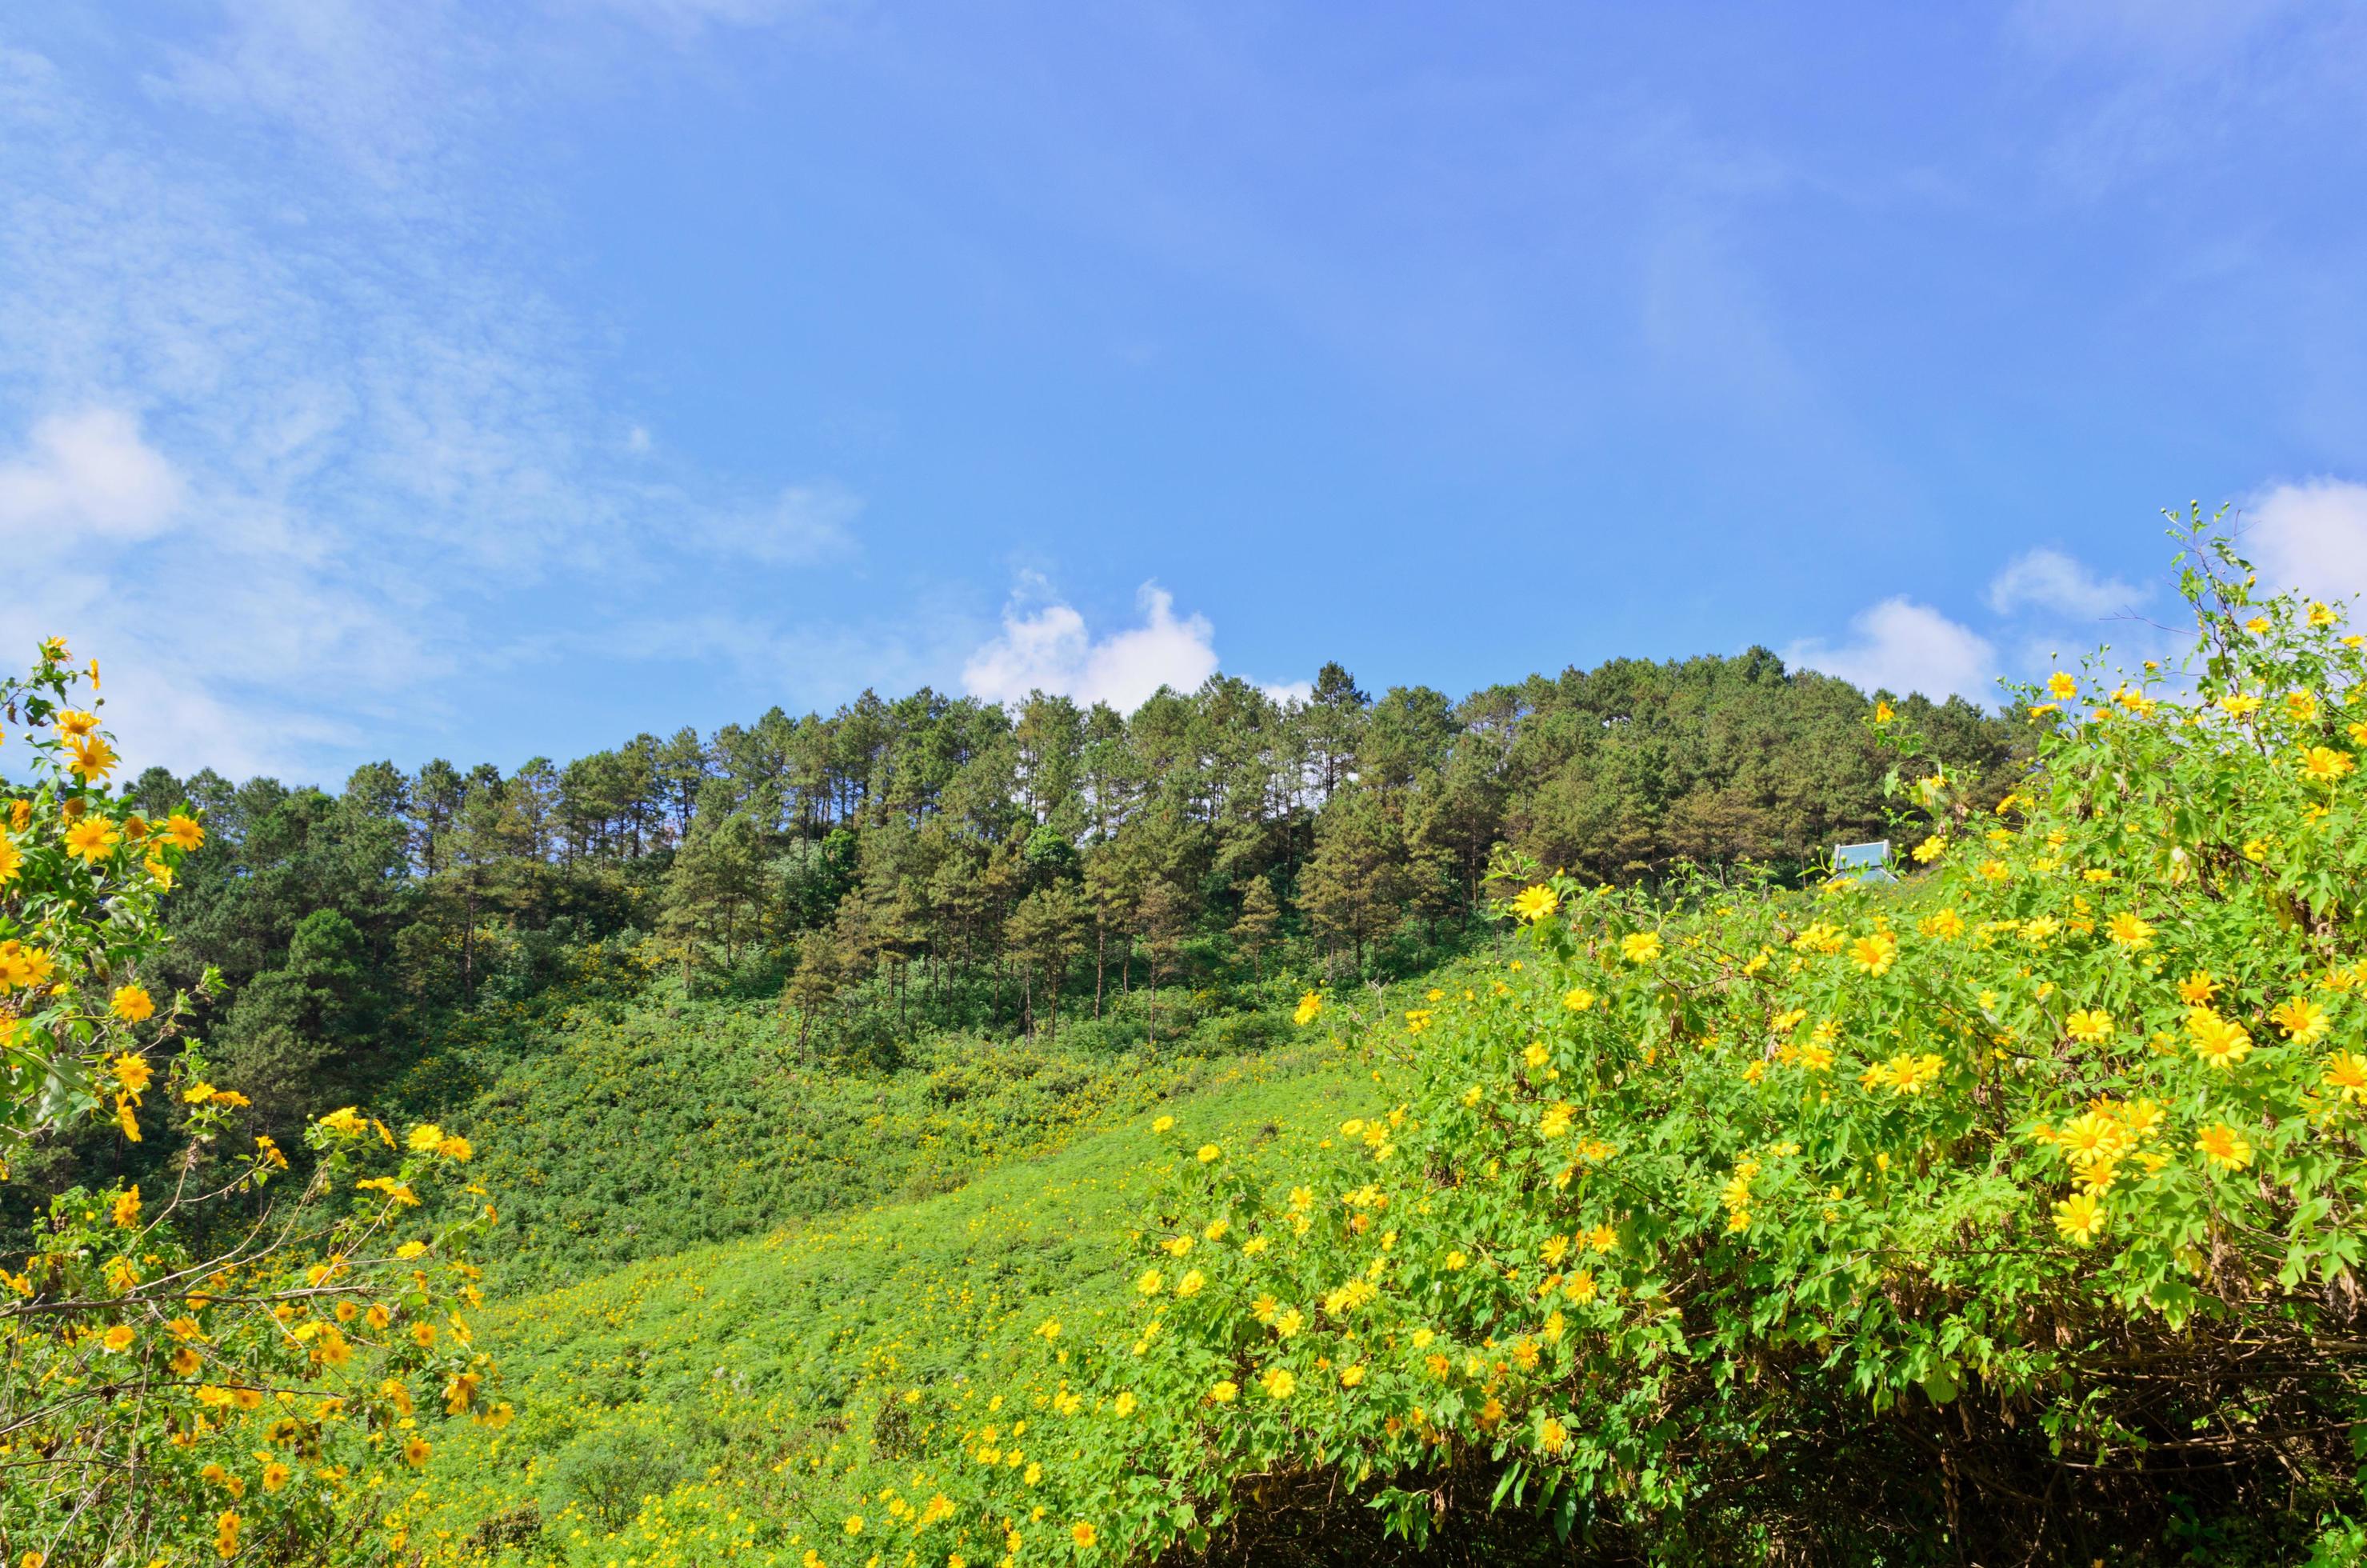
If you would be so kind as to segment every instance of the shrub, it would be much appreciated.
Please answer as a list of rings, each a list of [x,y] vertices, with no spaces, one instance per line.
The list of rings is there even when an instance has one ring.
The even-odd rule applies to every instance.
[[[507,1420],[463,1312],[480,1301],[465,1244],[493,1218],[481,1187],[448,1224],[426,1228],[412,1214],[440,1188],[461,1187],[472,1149],[432,1124],[395,1133],[348,1107],[304,1129],[318,1163],[294,1196],[279,1179],[289,1161],[269,1136],[232,1137],[245,1096],[212,1083],[203,1047],[180,1032],[192,999],[147,992],[163,938],[155,912],[182,855],[202,843],[204,827],[186,806],[152,824],[106,788],[116,756],[96,712],[71,706],[80,676],[53,639],[28,679],[0,684],[0,706],[30,729],[31,776],[0,824],[0,1154],[80,1122],[99,1120],[131,1143],[160,1129],[178,1133],[179,1152],[139,1182],[69,1189],[52,1200],[27,1254],[0,1260],[0,1537],[17,1564],[317,1560],[375,1539],[399,1550],[406,1540],[402,1512],[443,1419]]]
[[[1091,1525],[1092,1558],[1185,1546],[1268,1555],[1373,1525],[1412,1542],[1510,1509],[1536,1534],[1663,1560],[1916,1561],[2148,1553],[2178,1518],[2246,1526],[2247,1551],[2302,1552],[2307,1519],[2357,1507],[2355,1434],[2367,1375],[2359,1286],[2367,924],[2356,892],[2367,854],[2352,748],[2367,744],[2367,656],[2326,604],[2262,595],[2224,541],[2201,535],[2181,577],[2200,637],[2183,680],[2153,665],[2123,679],[2059,670],[2022,709],[2040,737],[2033,769],[1992,812],[1977,809],[1953,771],[1896,735],[1912,797],[1938,825],[1913,851],[1925,873],[1895,889],[1840,881],[1809,896],[1711,887],[1672,903],[1546,878],[1512,900],[1527,948],[1487,982],[1405,1012],[1390,1032],[1418,1061],[1421,1091],[1344,1121],[1320,1164],[1278,1180],[1179,1128],[1175,1181],[1141,1237],[1132,1320],[1121,1334],[1046,1346],[1003,1415],[961,1430],[977,1498],[947,1527],[1064,1550],[1065,1520]],[[1042,1427],[1021,1442],[1007,1416],[1031,1407]],[[1014,1469],[1022,1446],[1042,1458],[1034,1482]]]

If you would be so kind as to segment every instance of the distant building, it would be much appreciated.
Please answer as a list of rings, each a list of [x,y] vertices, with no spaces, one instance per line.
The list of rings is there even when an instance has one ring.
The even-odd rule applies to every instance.
[[[1890,841],[1885,840],[1869,843],[1837,846],[1833,858],[1833,875],[1836,880],[1852,880],[1862,882],[1892,882],[1897,880],[1888,866],[1891,854]]]

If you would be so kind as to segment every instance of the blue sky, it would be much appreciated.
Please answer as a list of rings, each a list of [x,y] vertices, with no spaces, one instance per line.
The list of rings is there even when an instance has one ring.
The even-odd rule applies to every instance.
[[[194,0],[15,8],[0,41],[0,646],[62,631],[108,663],[114,718],[137,758],[334,780],[363,758],[516,761],[923,684],[1003,698],[1037,685],[1123,701],[1219,667],[1283,688],[1338,657],[1365,683],[1471,687],[1574,663],[1768,646],[1863,682],[1972,692],[2097,640],[2142,644],[2169,606],[2161,506],[2238,504],[2270,569],[2331,595],[2367,585],[2367,15],[2350,7],[2106,0],[2006,6],[883,6],[694,0],[520,5]]]

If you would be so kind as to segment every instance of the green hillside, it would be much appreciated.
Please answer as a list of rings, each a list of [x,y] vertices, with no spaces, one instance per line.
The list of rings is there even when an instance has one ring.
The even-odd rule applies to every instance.
[[[1065,1109],[1076,1139],[1056,1152],[1005,1162],[953,1192],[791,1223],[750,1240],[689,1250],[502,1303],[484,1325],[520,1415],[510,1427],[456,1447],[407,1518],[413,1540],[439,1562],[527,1560],[589,1563],[791,1562],[817,1541],[841,1560],[847,1508],[888,1487],[920,1506],[934,1490],[940,1427],[965,1409],[968,1390],[994,1388],[1047,1316],[1085,1329],[1121,1312],[1140,1210],[1184,1141],[1217,1141],[1292,1169],[1301,1145],[1322,1139],[1346,1105],[1372,1097],[1375,1068],[1326,1039],[1221,1063],[1142,1075],[1117,1104],[1090,1083]],[[894,1137],[929,1147],[931,1117],[893,1120]],[[1152,1132],[1154,1115],[1175,1118],[1168,1134]],[[884,1514],[871,1533],[889,1538],[894,1522]]]

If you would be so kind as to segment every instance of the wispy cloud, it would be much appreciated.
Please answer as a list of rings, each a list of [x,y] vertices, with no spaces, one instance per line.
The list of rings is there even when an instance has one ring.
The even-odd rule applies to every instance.
[[[1867,691],[1919,692],[1936,699],[1954,694],[1983,704],[1995,700],[1996,651],[1988,640],[1931,607],[1897,596],[1875,604],[1852,619],[1851,640],[1835,647],[1814,639],[1794,643],[1784,652],[1787,662],[1843,678]]]
[[[2012,615],[2033,608],[2077,619],[2092,619],[2125,610],[2146,597],[2136,588],[2115,578],[2100,577],[2072,557],[2056,549],[2040,547],[2017,555],[1990,583],[1986,597],[1990,609],[2000,615]]]
[[[108,661],[113,710],[137,759],[302,771],[307,758],[444,714],[443,679],[489,642],[477,623],[508,595],[567,580],[602,585],[572,600],[589,619],[634,615],[638,595],[675,570],[680,540],[756,568],[810,568],[850,555],[860,497],[830,480],[803,480],[751,503],[745,477],[706,474],[655,452],[649,432],[596,391],[597,325],[571,317],[507,259],[487,206],[504,193],[459,176],[495,105],[499,54],[445,5],[391,14],[356,4],[235,0],[203,40],[157,56],[147,81],[157,116],[119,113],[96,85],[22,47],[0,50],[0,531],[17,561],[50,556],[51,568],[14,582],[0,608],[0,646],[64,631]],[[209,136],[174,135],[175,117],[194,117]],[[257,159],[247,137],[284,151]]]

